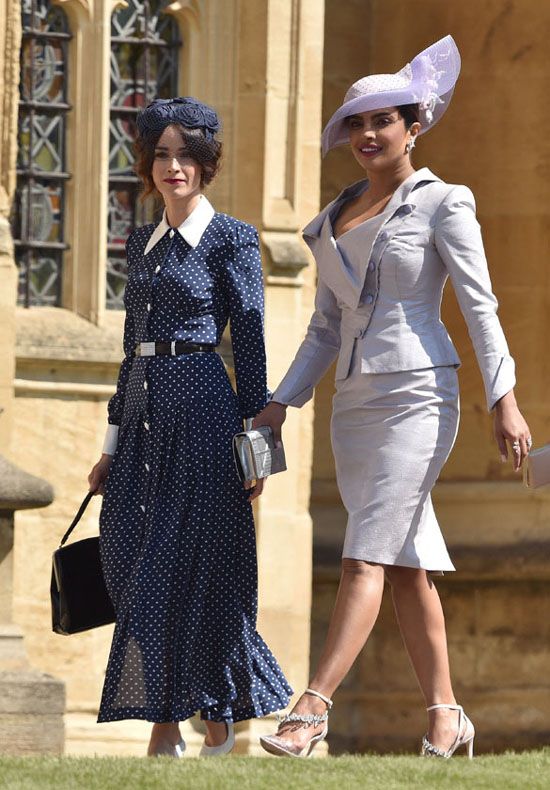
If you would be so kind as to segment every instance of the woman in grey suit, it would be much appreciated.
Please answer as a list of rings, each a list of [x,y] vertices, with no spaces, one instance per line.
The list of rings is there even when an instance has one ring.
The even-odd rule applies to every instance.
[[[461,744],[473,755],[474,727],[454,697],[450,676],[444,619],[439,596],[429,574],[454,570],[432,506],[431,492],[456,438],[459,413],[457,375],[458,355],[440,318],[441,293],[449,276],[466,320],[484,382],[488,410],[493,413],[495,436],[504,461],[510,443],[515,470],[519,469],[531,443],[528,427],[514,400],[515,370],[497,315],[472,193],[467,187],[446,184],[426,168],[415,171],[409,159],[416,137],[432,128],[448,106],[460,68],[459,52],[449,35],[420,54],[397,74],[368,76],[354,84],[323,132],[323,152],[346,142],[368,177],[346,189],[305,228],[304,237],[314,254],[319,274],[314,314],[305,337],[288,372],[254,425],[269,424],[279,436],[287,405],[300,407],[312,397],[314,388],[333,361],[338,357],[331,432],[339,488],[348,517],[339,590],[324,650],[311,683],[275,735],[261,738],[265,750],[279,755],[306,756],[326,735],[330,698],[351,667],[377,619],[385,577],[390,583],[400,629],[428,709],[428,730],[423,740],[422,754],[449,758]]]

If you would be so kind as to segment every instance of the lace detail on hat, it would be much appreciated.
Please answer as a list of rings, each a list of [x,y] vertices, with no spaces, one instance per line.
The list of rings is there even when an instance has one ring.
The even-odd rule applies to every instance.
[[[422,94],[414,97],[417,103],[424,113],[427,123],[431,124],[433,120],[433,115],[436,105],[445,103],[438,94],[439,82],[441,78],[445,73],[447,64],[451,54],[450,49],[445,52],[437,52],[435,55],[425,54],[418,56],[418,73],[421,77],[423,90]]]
[[[363,95],[381,93],[387,91],[393,91],[408,88],[412,80],[412,69],[410,64],[406,64],[400,71],[392,74],[380,74],[367,76],[355,82],[348,90],[344,98],[344,103]]]

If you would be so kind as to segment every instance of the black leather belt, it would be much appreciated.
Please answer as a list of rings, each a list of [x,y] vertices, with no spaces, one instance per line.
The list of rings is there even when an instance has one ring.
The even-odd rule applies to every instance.
[[[214,344],[195,344],[178,341],[165,342],[161,341],[149,341],[136,344],[135,350],[135,356],[142,356],[170,355],[175,356],[184,354],[214,352],[216,347]]]

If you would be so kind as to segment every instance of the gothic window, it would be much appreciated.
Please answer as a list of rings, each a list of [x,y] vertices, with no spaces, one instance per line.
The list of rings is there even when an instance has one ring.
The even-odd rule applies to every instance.
[[[139,180],[133,170],[134,158],[132,144],[135,134],[135,119],[137,112],[155,98],[167,98],[177,94],[178,80],[178,50],[181,45],[177,22],[163,11],[169,3],[161,0],[129,0],[126,6],[115,11],[112,16],[111,35],[111,95],[108,210],[108,242],[106,302],[109,309],[121,309],[126,277],[124,247],[126,239],[134,227],[155,219],[151,200],[144,204],[139,201]]]
[[[63,253],[68,248],[64,238],[63,217],[65,182],[69,177],[65,167],[65,129],[67,112],[71,109],[67,99],[67,48],[71,37],[64,12],[47,0],[22,0],[22,35],[20,93],[18,124],[17,186],[13,216],[13,231],[19,275],[18,301],[27,307],[34,305],[60,305]]]

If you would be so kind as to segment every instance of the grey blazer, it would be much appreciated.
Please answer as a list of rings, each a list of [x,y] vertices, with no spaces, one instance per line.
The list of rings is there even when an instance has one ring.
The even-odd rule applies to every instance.
[[[393,195],[383,214],[356,227],[335,241],[331,224],[343,203],[368,188],[368,180],[363,180],[347,188],[305,228],[303,235],[315,257],[318,268],[318,282],[314,312],[305,337],[287,373],[273,395],[273,400],[300,407],[311,398],[316,385],[337,356],[336,380],[348,378],[355,348],[359,345],[362,373],[386,373],[446,365],[460,366],[460,359],[439,314],[444,285],[450,277],[473,344],[484,383],[488,410],[515,385],[515,368],[497,314],[497,301],[493,293],[472,193],[467,187],[447,184],[423,167],[403,182]]]

